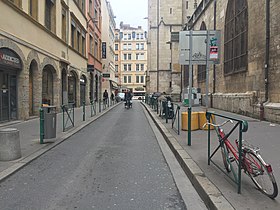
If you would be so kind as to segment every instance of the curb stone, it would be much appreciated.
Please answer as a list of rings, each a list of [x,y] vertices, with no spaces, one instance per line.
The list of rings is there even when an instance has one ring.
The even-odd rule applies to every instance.
[[[141,103],[146,109],[160,131],[164,138],[167,143],[177,159],[185,173],[188,177],[202,199],[207,207],[212,210],[234,210],[234,207],[226,199],[215,185],[206,177],[204,173],[196,163],[192,159],[188,153],[182,148],[175,138],[165,127],[157,118],[159,118],[150,109],[145,103],[141,102]]]

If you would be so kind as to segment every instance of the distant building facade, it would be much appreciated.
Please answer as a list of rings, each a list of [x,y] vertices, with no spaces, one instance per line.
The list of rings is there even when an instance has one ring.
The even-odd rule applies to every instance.
[[[136,95],[146,94],[146,81],[147,59],[147,32],[143,30],[141,26],[139,26],[136,28],[132,27],[128,24],[124,24],[121,21],[120,28],[116,30],[115,49],[115,64],[119,70],[120,86],[121,90],[128,89]]]
[[[97,102],[101,100],[101,96],[102,74],[102,70],[101,47],[102,43],[101,34],[102,19],[101,12],[101,0],[87,0],[86,2],[88,14],[87,12],[87,31],[88,29],[87,38],[87,43],[88,61],[87,70],[90,74],[90,90],[89,97],[91,102]]]
[[[114,49],[115,29],[116,27],[115,18],[110,2],[106,0],[102,0],[102,16],[103,20],[102,31],[102,46],[101,50],[102,66],[102,91],[103,93],[106,89],[110,95],[115,92],[118,88],[118,79],[117,74],[115,68],[115,56]]]
[[[54,105],[59,109],[60,105],[72,102],[80,107],[82,101],[89,103],[90,84],[89,86],[90,75],[87,71],[87,65],[88,61],[87,57],[86,40],[87,29],[86,6],[85,0],[61,1],[48,0],[42,1],[37,0],[27,1],[18,1],[2,0],[0,3],[0,12],[2,17],[10,17],[0,19],[0,113],[0,122],[3,122],[18,119],[29,119],[31,116],[38,115],[41,104],[47,104]]]

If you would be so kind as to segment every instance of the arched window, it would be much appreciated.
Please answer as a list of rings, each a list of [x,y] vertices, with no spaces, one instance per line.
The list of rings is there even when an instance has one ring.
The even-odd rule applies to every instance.
[[[198,82],[202,82],[206,80],[206,65],[198,65],[198,73],[197,71]],[[200,30],[207,30],[206,27],[206,25],[204,21],[201,23]]]
[[[228,2],[225,23],[225,29],[224,52],[224,74],[227,75],[239,72],[247,71],[247,66],[248,60],[247,62],[248,55],[247,57],[248,39],[248,9],[247,0],[232,0]]]

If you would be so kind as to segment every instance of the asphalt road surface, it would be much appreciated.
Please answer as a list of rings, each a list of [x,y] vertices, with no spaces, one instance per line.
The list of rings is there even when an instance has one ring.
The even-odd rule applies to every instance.
[[[202,203],[197,196],[191,185],[183,175],[178,175],[178,168],[168,166],[165,153],[161,148],[156,134],[147,118],[144,110],[140,103],[135,102],[132,109],[124,109],[122,104],[116,107],[100,118],[85,128],[32,162],[28,165],[0,183],[0,210],[35,209],[114,209],[130,210],[137,209],[186,209],[189,205],[188,209],[201,209]],[[184,188],[180,192],[179,188]],[[179,177],[179,181],[175,180]],[[188,199],[190,203],[186,203]]]

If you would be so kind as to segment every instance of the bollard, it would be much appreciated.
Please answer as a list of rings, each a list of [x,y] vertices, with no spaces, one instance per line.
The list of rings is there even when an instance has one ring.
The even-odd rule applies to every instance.
[[[15,128],[5,128],[0,130],[0,160],[3,161],[8,161],[17,159],[21,157],[20,141],[19,132],[20,131]]]
[[[188,146],[191,146],[191,120],[192,108],[190,107],[188,107]]]
[[[83,101],[83,121],[85,121],[85,101]]]
[[[40,144],[43,144],[44,143],[43,138],[44,140],[44,111],[41,107],[39,111],[40,113]],[[64,118],[64,115],[63,116]]]

